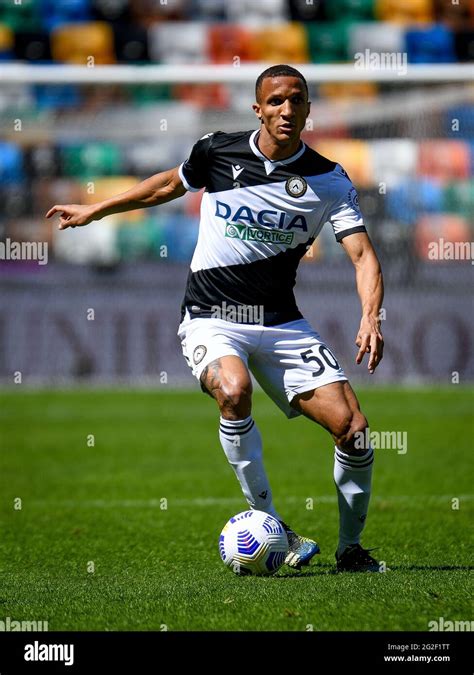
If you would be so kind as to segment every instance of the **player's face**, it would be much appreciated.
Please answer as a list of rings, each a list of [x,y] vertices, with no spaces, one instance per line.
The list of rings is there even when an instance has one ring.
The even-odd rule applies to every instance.
[[[262,83],[260,99],[253,107],[258,117],[262,119],[266,129],[274,141],[279,145],[291,144],[299,140],[300,135],[305,126],[306,119],[309,114],[310,108],[305,87],[302,81],[298,77],[284,76],[265,78]]]

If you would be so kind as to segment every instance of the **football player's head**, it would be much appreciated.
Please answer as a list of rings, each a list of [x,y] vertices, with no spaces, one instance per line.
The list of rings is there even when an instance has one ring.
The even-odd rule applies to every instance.
[[[257,116],[268,132],[277,143],[283,145],[298,139],[304,127],[310,111],[310,103],[308,99],[308,87],[304,76],[296,69],[287,65],[274,65],[262,72],[256,82],[256,101],[253,108]]]

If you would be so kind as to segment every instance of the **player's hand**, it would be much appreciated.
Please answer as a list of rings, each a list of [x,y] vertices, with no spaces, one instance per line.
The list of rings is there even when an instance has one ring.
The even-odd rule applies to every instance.
[[[372,375],[383,357],[383,350],[384,344],[383,337],[380,331],[380,320],[367,317],[363,317],[360,326],[355,342],[359,349],[356,359],[357,364],[361,363],[365,354],[369,352],[368,369]]]
[[[50,218],[56,213],[61,213],[58,228],[60,231],[70,227],[85,226],[94,220],[94,215],[91,206],[72,204],[66,205],[55,205],[46,213],[46,218]]]

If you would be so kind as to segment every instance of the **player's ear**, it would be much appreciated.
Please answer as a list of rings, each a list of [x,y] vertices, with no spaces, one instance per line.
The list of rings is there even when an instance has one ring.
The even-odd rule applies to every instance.
[[[307,104],[307,116],[305,117],[308,117],[310,113],[311,109],[311,101],[308,101]]]
[[[256,115],[261,122],[262,120],[261,106],[257,103],[256,103],[252,105],[252,107]]]

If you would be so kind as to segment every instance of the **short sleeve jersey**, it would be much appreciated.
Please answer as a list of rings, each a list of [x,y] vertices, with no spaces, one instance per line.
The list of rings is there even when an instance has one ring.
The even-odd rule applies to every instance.
[[[182,310],[183,318],[187,310],[190,318],[214,316],[215,307],[262,305],[265,325],[276,325],[301,318],[293,292],[298,264],[326,223],[331,223],[337,242],[351,234],[365,231],[356,190],[341,165],[327,159],[302,143],[294,155],[283,160],[271,161],[258,150],[258,130],[233,133],[216,132],[202,137],[194,146],[189,157],[178,169],[185,188],[194,192],[205,188],[201,204],[199,237],[191,263]]]

